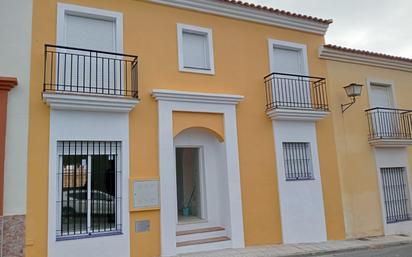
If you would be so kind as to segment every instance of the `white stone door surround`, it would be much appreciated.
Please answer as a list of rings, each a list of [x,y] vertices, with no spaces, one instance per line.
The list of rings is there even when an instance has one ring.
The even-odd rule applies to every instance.
[[[230,212],[228,234],[231,239],[233,248],[244,248],[244,239],[242,205],[240,179],[237,133],[236,106],[243,98],[243,96],[223,94],[199,93],[157,89],[153,89],[152,95],[158,103],[159,149],[159,162],[161,209],[161,256],[172,256],[176,255],[176,228],[177,212],[176,185],[176,181],[175,164],[173,126],[173,111],[212,113],[221,113],[224,117],[224,126],[227,174],[228,178],[229,206]]]

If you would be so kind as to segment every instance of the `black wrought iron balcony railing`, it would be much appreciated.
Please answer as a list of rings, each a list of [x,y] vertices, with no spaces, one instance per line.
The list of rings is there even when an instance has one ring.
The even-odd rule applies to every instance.
[[[281,108],[288,109],[296,109],[320,111],[329,111],[327,92],[326,87],[326,79],[319,77],[313,77],[300,75],[280,73],[271,73],[264,78],[265,82],[266,96],[266,109],[269,110]]]
[[[369,128],[369,141],[380,140],[412,140],[412,110],[407,110],[377,107],[365,111],[367,117]]]
[[[44,92],[63,92],[81,94],[89,94],[115,96],[120,96],[134,98],[138,98],[138,56],[108,52],[86,49],[45,44],[44,56]]]

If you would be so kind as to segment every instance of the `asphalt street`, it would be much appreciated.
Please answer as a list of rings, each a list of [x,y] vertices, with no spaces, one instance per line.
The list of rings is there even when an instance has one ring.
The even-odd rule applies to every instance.
[[[344,253],[328,255],[324,255],[321,257],[412,257],[412,244],[408,244],[410,245],[406,245],[393,247],[377,249],[373,249]]]

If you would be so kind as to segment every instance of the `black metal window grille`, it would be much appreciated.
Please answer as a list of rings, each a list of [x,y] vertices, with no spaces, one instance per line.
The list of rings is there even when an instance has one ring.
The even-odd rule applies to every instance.
[[[366,115],[368,120],[369,134],[369,140],[390,139],[404,139],[408,140],[412,139],[412,110],[407,110],[376,107],[378,108],[374,108],[366,110]]]
[[[269,110],[280,108],[285,108],[311,110],[326,111],[329,110],[326,86],[326,79],[324,78],[290,74],[278,73],[271,73],[264,78],[265,82],[266,98],[266,109]]]
[[[395,223],[410,220],[411,216],[410,212],[409,195],[409,191],[406,173],[404,168],[400,167],[395,167],[391,168],[381,168],[381,172],[383,192],[386,212],[386,223]]]
[[[290,181],[295,180],[310,180],[314,179],[312,167],[312,163],[310,151],[310,143],[304,142],[284,142],[283,144],[284,160],[286,180]]]
[[[138,98],[138,56],[86,49],[60,46],[46,44],[44,52],[44,91],[77,93],[84,94],[92,94]]]
[[[57,180],[58,186],[56,211],[57,213],[57,239],[64,239],[65,237],[84,236],[90,236],[107,233],[109,234],[120,233],[122,229],[121,216],[122,205],[121,190],[121,142],[113,141],[59,141],[57,145],[58,149],[59,164]]]

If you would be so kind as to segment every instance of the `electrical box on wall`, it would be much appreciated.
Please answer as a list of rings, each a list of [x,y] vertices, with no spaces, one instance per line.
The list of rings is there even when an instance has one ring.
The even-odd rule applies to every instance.
[[[160,187],[158,179],[154,179],[150,180],[133,180],[133,208],[137,210],[145,209],[158,208],[160,207]]]

